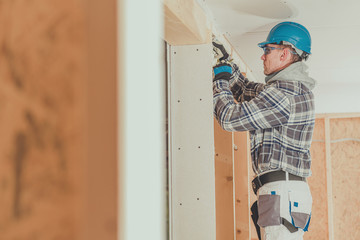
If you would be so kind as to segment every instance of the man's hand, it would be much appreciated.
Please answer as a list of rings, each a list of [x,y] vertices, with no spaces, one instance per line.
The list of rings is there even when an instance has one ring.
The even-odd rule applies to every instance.
[[[214,57],[219,61],[217,62],[225,61],[229,60],[229,55],[226,50],[224,46],[219,42],[215,40],[213,40],[212,45],[213,43],[213,47]]]
[[[213,81],[220,80],[225,80],[229,81],[232,74],[232,66],[228,63],[221,63],[213,67],[214,74],[214,78]]]

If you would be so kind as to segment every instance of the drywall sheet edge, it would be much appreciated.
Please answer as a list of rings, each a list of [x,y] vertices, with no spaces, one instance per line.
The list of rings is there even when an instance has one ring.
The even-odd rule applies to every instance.
[[[215,219],[215,184],[214,161],[214,131],[212,107],[212,49],[210,44],[202,45],[170,46],[170,77],[169,88],[170,93],[169,104],[170,162],[170,237],[174,240],[194,240],[203,239],[216,240]]]

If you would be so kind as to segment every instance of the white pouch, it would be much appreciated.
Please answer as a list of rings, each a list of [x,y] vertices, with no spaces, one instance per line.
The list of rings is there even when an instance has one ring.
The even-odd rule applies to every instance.
[[[309,191],[291,191],[289,192],[289,196],[290,204],[289,202],[290,213],[292,220],[292,224],[296,227],[303,229],[305,231],[307,231],[311,216],[312,204],[312,199],[311,195]]]

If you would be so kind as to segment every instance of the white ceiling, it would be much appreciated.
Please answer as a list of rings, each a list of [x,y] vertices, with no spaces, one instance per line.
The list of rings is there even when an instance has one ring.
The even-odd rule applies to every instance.
[[[354,0],[252,0],[201,0],[209,9],[213,24],[218,32],[224,34],[231,44],[241,56],[252,72],[257,81],[262,82],[264,78],[263,67],[261,59],[262,51],[256,44],[266,39],[268,33],[273,26],[282,21],[293,21],[303,24],[309,31],[312,37],[312,54],[307,62],[310,75],[317,80],[318,84],[314,91],[316,98],[317,113],[360,112],[360,80],[360,1]]]

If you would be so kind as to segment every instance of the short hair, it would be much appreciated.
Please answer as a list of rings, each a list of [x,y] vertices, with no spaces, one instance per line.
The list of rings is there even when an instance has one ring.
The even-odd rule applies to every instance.
[[[285,45],[281,45],[285,48],[289,49],[291,53],[291,57],[292,63],[298,62],[303,60],[303,58],[298,54],[297,53],[295,49],[290,45],[283,44]]]

